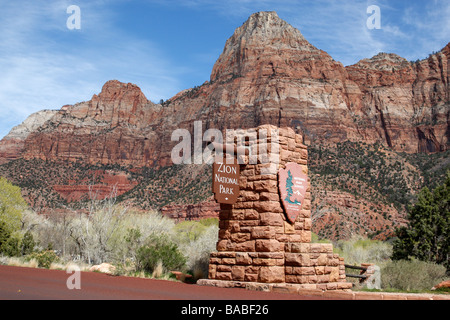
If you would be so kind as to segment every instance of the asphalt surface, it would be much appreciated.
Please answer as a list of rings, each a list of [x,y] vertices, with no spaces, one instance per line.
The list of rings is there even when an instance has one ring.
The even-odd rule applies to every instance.
[[[80,289],[69,289],[66,282],[73,274],[65,271],[6,266],[0,266],[0,300],[7,300],[259,300],[263,301],[270,300],[317,300],[317,297],[312,297],[280,293],[252,291],[238,288],[220,288],[181,283],[182,282],[115,276],[93,272],[80,272]]]

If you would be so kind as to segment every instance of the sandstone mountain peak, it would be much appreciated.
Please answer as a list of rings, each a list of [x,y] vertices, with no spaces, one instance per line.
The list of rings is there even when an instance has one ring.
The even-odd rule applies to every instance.
[[[250,59],[266,60],[269,61],[274,54],[281,50],[299,54],[307,52],[310,53],[319,51],[304,38],[300,31],[279,17],[276,12],[259,12],[252,14],[242,26],[236,29],[233,35],[227,40],[223,52],[214,66],[211,76],[211,80],[226,79],[231,77],[244,76],[246,72],[251,71],[254,66]]]
[[[110,80],[103,85],[102,90],[98,96],[99,99],[109,101],[115,100],[125,97],[128,99],[137,99],[143,102],[147,100],[145,96],[137,85],[130,83],[124,83],[117,80]],[[94,97],[98,97],[95,94]]]
[[[410,66],[410,63],[404,58],[392,53],[387,53],[381,52],[369,59],[364,59],[358,62],[356,65],[361,68],[368,69],[383,71],[398,70]]]

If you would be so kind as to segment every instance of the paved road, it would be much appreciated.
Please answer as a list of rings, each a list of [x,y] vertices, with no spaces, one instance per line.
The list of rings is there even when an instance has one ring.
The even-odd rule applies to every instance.
[[[81,272],[80,277],[81,289],[68,289],[66,284],[67,280],[71,275],[64,271],[6,266],[0,266],[0,300],[75,300],[126,300],[130,299],[137,300],[258,300],[314,300],[318,298],[297,295],[252,291],[234,288],[232,289],[201,286],[170,281],[113,276],[91,272]]]

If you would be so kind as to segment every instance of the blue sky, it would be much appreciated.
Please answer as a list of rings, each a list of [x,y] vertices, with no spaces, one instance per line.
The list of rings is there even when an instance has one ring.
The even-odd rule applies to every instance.
[[[276,11],[281,18],[300,30],[307,40],[320,49],[327,51],[334,59],[346,65],[353,64],[364,58],[369,58],[380,52],[393,52],[409,60],[424,59],[430,53],[442,49],[450,40],[450,0],[407,1],[403,0],[366,0],[362,1],[338,0],[317,0],[313,1],[291,0],[280,1],[270,0],[187,0],[183,1],[167,0],[27,0],[0,0],[0,137],[6,135],[12,127],[20,123],[31,113],[44,109],[58,109],[64,105],[89,100],[93,94],[98,93],[105,82],[113,79],[137,84],[148,98],[155,102],[172,97],[180,91],[201,84],[209,78],[213,66],[223,49],[226,41],[241,24],[253,13],[259,11]],[[369,5],[377,5],[381,11],[381,29],[368,30],[366,22],[371,15],[366,12]],[[81,29],[68,30],[66,23],[71,14],[66,13],[70,4],[80,7]]]

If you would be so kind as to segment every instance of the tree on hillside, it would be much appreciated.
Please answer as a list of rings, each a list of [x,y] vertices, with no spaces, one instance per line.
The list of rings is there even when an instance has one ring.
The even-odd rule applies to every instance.
[[[416,204],[409,210],[408,217],[409,223],[408,227],[403,227],[397,230],[398,239],[395,241],[393,251],[393,260],[416,258],[420,260],[442,264],[450,271],[450,236],[450,171],[448,171],[445,182],[432,191],[426,187],[421,190]]]
[[[21,194],[20,188],[11,184],[7,179],[0,177],[0,252],[11,256],[19,254],[19,247],[20,237],[18,233],[21,227],[22,212],[27,208],[27,205]]]
[[[23,198],[21,194],[20,188],[11,184],[6,178],[0,177],[0,221],[3,221],[10,232],[12,232],[20,229],[21,225],[21,220],[23,211],[27,208],[27,204]]]

